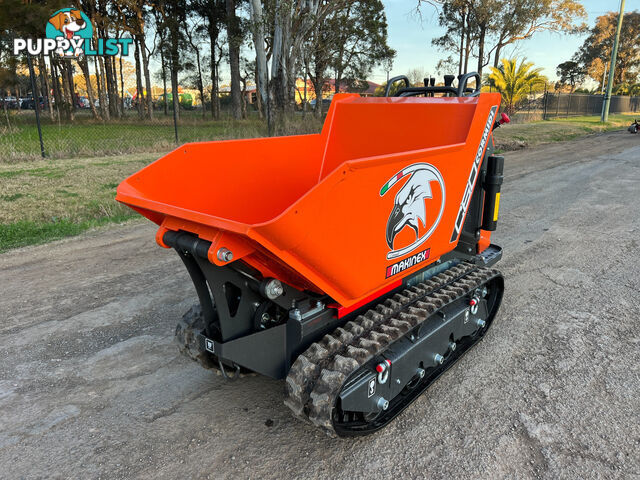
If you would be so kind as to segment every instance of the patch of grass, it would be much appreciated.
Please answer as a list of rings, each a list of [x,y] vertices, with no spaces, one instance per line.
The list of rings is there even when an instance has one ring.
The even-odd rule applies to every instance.
[[[55,191],[58,194],[64,197],[77,197],[80,195],[79,194],[74,192],[70,192],[64,189],[59,189]]]
[[[3,200],[9,202],[11,202],[23,197],[25,195],[21,193],[15,193],[17,194],[8,195],[4,195],[0,197]]]
[[[78,222],[68,219],[64,219],[48,222],[20,221],[8,224],[0,224],[0,253],[10,249],[30,245],[40,244],[70,236],[77,235],[89,229],[110,223],[119,223],[127,220],[135,216],[133,212],[130,214],[125,214],[117,216],[96,218],[85,220]]]
[[[21,170],[15,170],[11,171],[8,171],[0,172],[0,178],[11,178],[22,174],[24,172]]]
[[[600,116],[588,116],[561,118],[550,120],[544,120],[523,124],[511,124],[496,130],[494,136],[496,147],[502,151],[514,150],[536,146],[541,144],[569,140],[593,133],[624,129],[633,121],[634,115],[616,114],[611,116],[606,124],[600,123]]]
[[[39,243],[81,233],[92,227],[139,217],[135,212],[115,201],[115,190],[120,181],[158,158],[159,154],[134,154],[118,157],[117,162],[105,157],[50,160],[51,159],[23,162],[20,169],[14,165],[0,164],[0,247],[0,251],[21,246]]]

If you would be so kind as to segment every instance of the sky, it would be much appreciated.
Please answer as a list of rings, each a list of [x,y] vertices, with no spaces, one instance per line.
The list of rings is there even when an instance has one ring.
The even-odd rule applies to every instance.
[[[436,76],[436,65],[440,59],[449,55],[444,52],[440,52],[431,46],[431,39],[441,36],[445,31],[438,24],[437,10],[429,5],[422,5],[422,22],[414,12],[418,0],[383,0],[388,20],[388,42],[397,52],[391,76],[402,74],[416,68],[421,69],[432,76]],[[547,32],[542,32],[534,35],[531,39],[518,42],[515,52],[513,46],[505,49],[505,56],[525,57],[539,67],[544,69],[542,73],[552,80],[557,78],[555,71],[557,65],[570,59],[584,41],[586,35],[565,35]],[[592,28],[597,17],[607,12],[619,9],[620,0],[582,0],[588,15],[587,25]],[[378,67],[368,79],[378,83],[386,82],[386,73]],[[626,0],[625,12],[640,9],[640,0]]]

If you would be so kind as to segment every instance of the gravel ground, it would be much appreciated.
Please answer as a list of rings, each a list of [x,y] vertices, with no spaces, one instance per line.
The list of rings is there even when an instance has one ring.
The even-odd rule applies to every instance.
[[[640,137],[618,132],[508,154],[499,228],[493,239],[506,249],[500,266],[507,280],[502,310],[486,338],[386,429],[371,437],[336,441],[293,418],[282,402],[283,382],[252,376],[230,384],[179,355],[171,340],[176,319],[197,299],[179,257],[154,245],[154,228],[142,222],[96,231],[80,237],[0,255],[0,478],[386,478],[640,478],[640,346],[638,240],[640,232]]]

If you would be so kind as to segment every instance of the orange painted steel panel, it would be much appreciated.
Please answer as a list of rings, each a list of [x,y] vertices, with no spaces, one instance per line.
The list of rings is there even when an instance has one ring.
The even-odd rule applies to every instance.
[[[167,229],[190,231],[222,248],[225,237],[241,251],[244,260],[268,276],[276,276],[297,286],[324,292],[346,308],[421,268],[455,248],[467,200],[477,178],[478,160],[483,156],[500,99],[500,94],[482,94],[478,97],[450,98],[364,98],[348,94],[334,96],[322,134],[230,141],[185,144],[122,182],[115,197]]]

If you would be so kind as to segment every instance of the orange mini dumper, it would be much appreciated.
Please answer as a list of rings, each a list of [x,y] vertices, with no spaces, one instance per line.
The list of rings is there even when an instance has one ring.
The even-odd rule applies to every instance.
[[[350,94],[335,95],[321,134],[186,144],[129,177],[119,185],[116,198],[159,225],[156,243],[177,250],[192,279],[200,301],[179,322],[175,335],[184,353],[229,379],[250,371],[286,380],[285,402],[297,416],[307,419],[331,435],[347,436],[367,434],[384,427],[485,334],[499,307],[503,292],[503,277],[490,267],[501,258],[501,249],[489,242],[496,225],[504,159],[492,155],[492,130],[505,120],[498,120],[499,94],[482,94],[466,84],[477,73],[460,77],[456,88],[450,75],[443,86],[410,87],[407,79],[394,97],[364,98]]]

